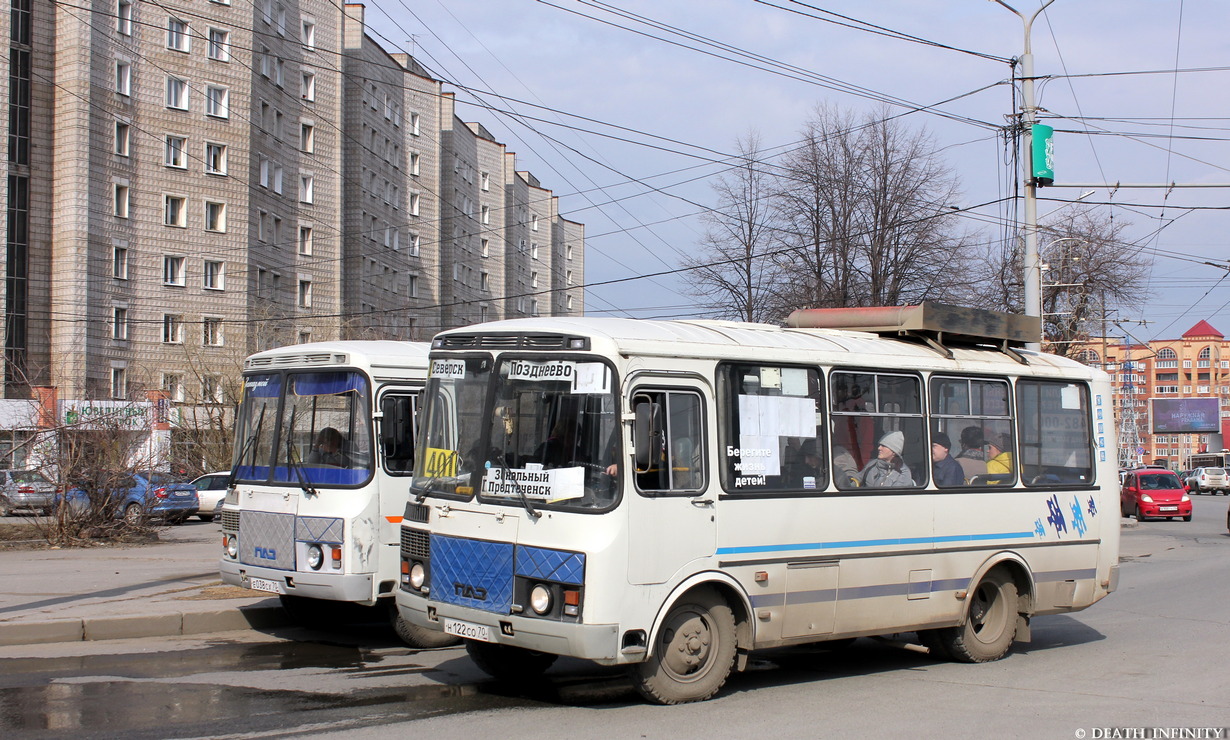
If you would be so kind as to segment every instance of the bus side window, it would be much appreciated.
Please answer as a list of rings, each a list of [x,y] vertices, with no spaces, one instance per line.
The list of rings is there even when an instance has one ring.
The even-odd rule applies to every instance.
[[[663,391],[641,391],[634,397],[633,404],[637,419],[634,434],[636,468],[634,472],[638,489],[644,491],[665,491],[691,492],[704,489],[704,441],[703,408],[699,394],[689,391]]]

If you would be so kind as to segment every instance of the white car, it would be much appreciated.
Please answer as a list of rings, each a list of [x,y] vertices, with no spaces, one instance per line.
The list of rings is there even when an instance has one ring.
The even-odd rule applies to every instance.
[[[192,485],[196,486],[201,505],[196,515],[203,521],[209,522],[213,520],[218,503],[225,497],[230,471],[222,471],[203,475],[193,480]]]
[[[1230,494],[1230,477],[1225,469],[1214,467],[1195,468],[1185,481],[1189,492],[1193,494],[1204,493],[1213,493]]]

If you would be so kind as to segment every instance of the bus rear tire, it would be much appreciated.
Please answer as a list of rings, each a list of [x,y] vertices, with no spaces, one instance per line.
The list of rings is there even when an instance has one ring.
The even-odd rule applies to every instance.
[[[422,627],[413,624],[402,618],[394,605],[391,611],[391,624],[398,637],[408,646],[422,649],[446,647],[458,644],[462,639],[442,631]]]
[[[701,590],[686,595],[670,609],[660,627],[648,660],[631,667],[631,674],[636,688],[645,698],[656,703],[668,705],[707,700],[719,691],[731,673],[736,652],[735,620],[729,605],[711,590]]]
[[[964,625],[937,630],[938,636],[945,651],[958,662],[979,663],[999,660],[1007,654],[1015,638],[1018,618],[1018,592],[1015,584],[1007,573],[1001,569],[994,569],[985,576],[970,595],[968,611]]]
[[[510,681],[537,678],[553,665],[559,656],[514,646],[470,640],[466,640],[465,644],[468,654],[477,666],[491,677],[501,681]]]

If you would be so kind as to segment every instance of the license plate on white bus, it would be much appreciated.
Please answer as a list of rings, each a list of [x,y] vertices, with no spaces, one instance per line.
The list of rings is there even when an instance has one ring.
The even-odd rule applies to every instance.
[[[469,639],[487,642],[491,642],[489,627],[452,619],[445,618],[443,621],[444,632],[464,638]]]
[[[271,580],[258,578],[248,578],[248,585],[250,589],[260,591],[278,594],[285,593],[280,583]]]

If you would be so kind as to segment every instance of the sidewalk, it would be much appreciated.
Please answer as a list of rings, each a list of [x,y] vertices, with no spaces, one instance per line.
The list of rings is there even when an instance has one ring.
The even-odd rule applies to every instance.
[[[107,547],[54,550],[0,551],[0,646],[56,642],[197,634],[220,631],[281,626],[289,623],[277,598],[222,584],[218,572],[220,538],[217,524],[194,521],[162,532],[163,542],[142,546],[117,548]]]

